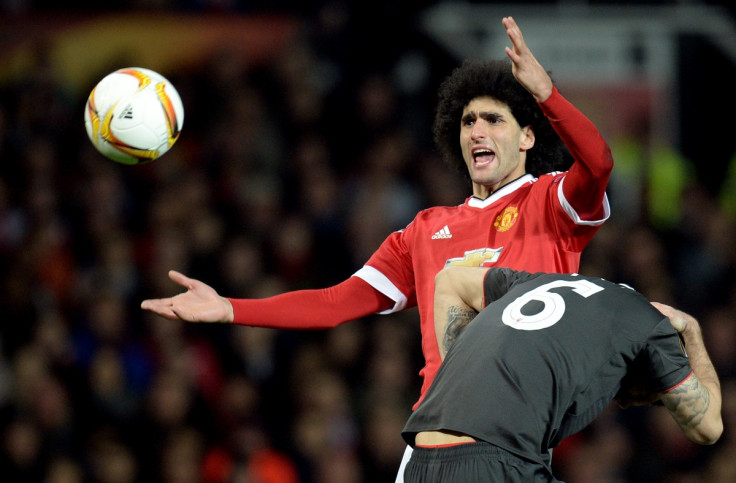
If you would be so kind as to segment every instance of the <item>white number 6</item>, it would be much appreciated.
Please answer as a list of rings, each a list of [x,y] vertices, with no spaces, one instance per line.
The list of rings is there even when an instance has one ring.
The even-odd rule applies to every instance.
[[[550,289],[558,287],[569,287],[576,293],[586,298],[604,289],[588,280],[581,280],[570,281],[560,280],[545,284],[519,297],[506,307],[502,316],[503,323],[518,330],[540,330],[555,324],[561,319],[565,311],[565,303],[563,297],[556,293],[549,292]],[[545,306],[535,314],[522,314],[522,308],[531,301],[539,301]]]

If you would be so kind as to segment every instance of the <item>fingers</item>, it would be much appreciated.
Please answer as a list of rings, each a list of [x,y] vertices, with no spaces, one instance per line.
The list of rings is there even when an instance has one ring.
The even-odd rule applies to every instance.
[[[672,307],[671,306],[656,302],[650,302],[656,308],[664,315],[670,319],[670,322],[678,332],[683,332],[687,326],[689,320],[693,318],[687,314]]]
[[[507,46],[504,48],[507,55],[513,63],[515,69],[522,68],[523,62],[525,62],[524,57],[529,57],[531,53],[524,41],[521,31],[515,21],[512,17],[505,17],[502,22],[506,30],[507,35],[511,42],[511,47]]]
[[[523,36],[520,29],[512,17],[507,17],[502,20],[504,26],[506,30],[507,35],[512,43],[514,52],[517,53],[525,46]]]
[[[507,32],[512,29],[516,28],[518,31],[518,26],[515,21],[513,17],[509,16],[507,17],[502,18],[502,23],[507,30]]]
[[[192,283],[194,280],[175,270],[170,270],[168,273],[169,278],[174,282],[186,288],[192,288]]]
[[[677,311],[672,307],[668,305],[657,302],[650,302],[652,306],[653,306],[658,310],[664,315],[670,318],[673,318],[676,314]]]
[[[179,272],[174,270],[169,270],[168,275],[171,280],[187,289],[187,292],[180,294],[176,297],[172,297],[157,299],[149,299],[141,301],[141,309],[149,311],[168,319],[175,320],[188,320],[185,314],[183,317],[175,307],[175,301],[184,294],[189,293],[195,290],[200,282],[194,279],[190,278]]]
[[[175,320],[179,318],[172,308],[172,303],[170,298],[165,299],[148,299],[141,302],[141,309],[149,311],[168,319]]]
[[[651,302],[651,304],[666,316],[671,317],[675,315],[678,311],[672,307],[668,305],[657,302]]]
[[[182,320],[192,322],[210,322],[226,320],[227,312],[223,315],[222,304],[218,305],[219,297],[215,291],[203,282],[190,278],[175,270],[170,270],[167,275],[174,282],[184,287],[187,290],[173,297],[157,299],[146,299],[141,304],[141,308],[152,312],[165,318],[173,320]],[[232,310],[230,310],[230,322],[232,319]]]

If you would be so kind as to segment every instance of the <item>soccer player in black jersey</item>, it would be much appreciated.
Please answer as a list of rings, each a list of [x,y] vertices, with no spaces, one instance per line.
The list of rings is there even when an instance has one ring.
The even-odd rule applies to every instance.
[[[556,481],[551,470],[551,449],[564,438],[579,431],[591,422],[615,398],[622,406],[662,402],[689,439],[700,444],[713,444],[722,434],[720,383],[704,346],[699,324],[694,318],[667,305],[652,303],[632,288],[603,279],[566,274],[533,274],[502,268],[448,267],[436,276],[435,319],[438,342],[444,361],[424,400],[411,415],[402,433],[405,440],[415,448],[404,474],[405,483],[515,481]]]

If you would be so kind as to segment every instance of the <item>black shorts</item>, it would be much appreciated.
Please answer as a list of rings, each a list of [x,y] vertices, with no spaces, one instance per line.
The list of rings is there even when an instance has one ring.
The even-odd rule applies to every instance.
[[[521,483],[538,482],[559,482],[544,465],[520,458],[496,446],[483,442],[477,442],[441,448],[431,448],[415,447],[404,471],[404,483],[460,483],[517,482]]]

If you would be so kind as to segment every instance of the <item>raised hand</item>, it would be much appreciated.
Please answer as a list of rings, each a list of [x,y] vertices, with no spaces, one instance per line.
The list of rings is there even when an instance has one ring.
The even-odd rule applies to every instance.
[[[521,30],[512,17],[504,17],[502,21],[513,47],[505,47],[506,53],[512,62],[512,71],[518,82],[533,95],[538,102],[543,102],[551,95],[553,88],[553,83],[548,73],[534,56],[524,40]]]

